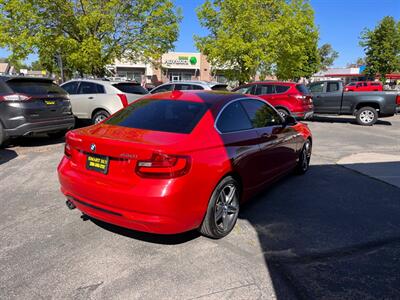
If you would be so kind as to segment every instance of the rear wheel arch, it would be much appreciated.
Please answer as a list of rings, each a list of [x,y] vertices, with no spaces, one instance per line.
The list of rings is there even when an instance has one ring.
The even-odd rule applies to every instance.
[[[371,107],[377,110],[380,110],[380,106],[379,103],[375,102],[370,102],[364,101],[366,102],[361,102],[357,104],[356,104],[355,108],[354,113],[356,113],[356,111],[364,107]]]
[[[112,114],[106,109],[102,107],[97,107],[99,108],[94,109],[91,114],[91,118],[93,118],[96,113],[100,111],[104,111],[108,113],[110,115]]]
[[[96,120],[98,117],[101,117],[102,119],[103,120],[111,115],[106,109],[102,108],[96,108],[92,113],[91,118],[92,124],[96,124],[97,123]],[[101,115],[101,114],[105,116],[104,117],[102,116]],[[97,116],[98,115],[100,116]]]

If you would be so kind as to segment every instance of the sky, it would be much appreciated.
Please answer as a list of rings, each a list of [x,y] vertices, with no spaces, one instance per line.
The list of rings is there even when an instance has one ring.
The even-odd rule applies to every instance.
[[[400,19],[400,0],[311,0],[311,4],[315,12],[315,22],[319,28],[320,38],[319,44],[330,43],[335,50],[339,52],[339,57],[334,64],[335,67],[344,67],[349,63],[354,63],[358,57],[364,57],[363,49],[359,45],[359,38],[361,31],[365,28],[373,29],[384,16],[393,16],[398,22]],[[205,1],[201,0],[173,0],[178,7],[181,7],[183,14],[183,19],[180,25],[180,33],[178,41],[176,42],[174,51],[181,52],[197,52],[193,39],[193,35],[204,35],[208,32],[199,25],[195,11],[196,7],[200,6]],[[0,48],[0,57],[6,57],[9,53],[5,50]],[[34,55],[28,58],[28,62],[36,59]]]

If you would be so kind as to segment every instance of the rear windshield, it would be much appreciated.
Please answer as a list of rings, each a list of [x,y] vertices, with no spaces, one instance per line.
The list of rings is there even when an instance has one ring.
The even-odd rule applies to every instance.
[[[148,92],[147,90],[140,85],[131,83],[118,83],[112,85],[124,93],[139,94],[147,94]]]
[[[300,85],[296,85],[296,88],[300,93],[305,94],[310,94],[310,92],[307,87],[302,84],[298,84]]]
[[[57,85],[52,82],[48,81],[26,80],[10,80],[6,83],[15,93],[19,93],[33,96],[38,95],[44,95],[53,94],[62,95],[66,95],[66,91]]]
[[[207,110],[208,106],[203,103],[185,101],[167,100],[157,100],[145,99],[133,103],[133,104],[115,114],[105,122],[105,124],[116,125],[125,127],[149,130],[176,133],[190,133],[194,128]]]
[[[225,84],[219,84],[212,86],[212,88],[210,89],[214,90],[223,91],[227,91],[227,85]]]

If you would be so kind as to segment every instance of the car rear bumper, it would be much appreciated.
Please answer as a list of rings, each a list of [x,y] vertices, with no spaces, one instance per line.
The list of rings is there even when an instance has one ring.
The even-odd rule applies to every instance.
[[[102,174],[79,172],[72,168],[68,159],[64,157],[58,168],[58,174],[62,192],[80,211],[89,216],[108,223],[134,230],[162,234],[174,234],[184,232],[199,227],[206,209],[200,209],[198,198],[193,191],[186,191],[184,182],[176,180],[149,180],[130,185],[113,183],[105,177],[101,180],[94,176],[108,176]]]
[[[64,130],[72,129],[75,124],[75,120],[73,115],[68,115],[70,116],[59,118],[46,120],[42,120],[33,122],[27,122],[20,125],[14,128],[5,129],[6,136],[11,137],[18,136],[22,136],[34,133],[43,133]]]

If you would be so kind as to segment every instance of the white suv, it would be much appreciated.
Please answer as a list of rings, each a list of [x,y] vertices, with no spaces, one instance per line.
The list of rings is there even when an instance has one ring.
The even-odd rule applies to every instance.
[[[117,111],[140,98],[149,92],[136,82],[115,82],[99,80],[85,79],[74,79],[62,84],[61,87],[69,93],[72,107],[72,111],[76,118],[81,119],[90,119],[94,125],[104,120]]]

